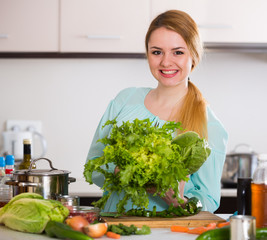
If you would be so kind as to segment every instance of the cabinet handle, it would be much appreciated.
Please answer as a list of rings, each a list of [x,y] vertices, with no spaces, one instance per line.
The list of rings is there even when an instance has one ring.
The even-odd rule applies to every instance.
[[[205,24],[203,25],[198,25],[199,28],[203,28],[216,29],[230,29],[234,27],[232,25],[222,24],[218,24],[214,25],[210,24]]]
[[[8,38],[8,34],[0,34],[0,39],[7,39]]]
[[[121,36],[117,35],[87,35],[85,36],[89,39],[105,39],[103,40],[108,39],[106,40],[111,39],[118,40],[122,38]]]

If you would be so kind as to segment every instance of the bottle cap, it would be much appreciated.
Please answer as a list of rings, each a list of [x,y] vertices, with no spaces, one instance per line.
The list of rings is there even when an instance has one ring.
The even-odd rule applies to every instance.
[[[0,157],[0,167],[5,167],[5,158],[4,157]]]
[[[23,142],[23,144],[31,144],[31,139],[24,139]]]
[[[12,155],[7,155],[6,158],[6,165],[14,165],[14,160],[15,162],[14,157],[13,155]]]

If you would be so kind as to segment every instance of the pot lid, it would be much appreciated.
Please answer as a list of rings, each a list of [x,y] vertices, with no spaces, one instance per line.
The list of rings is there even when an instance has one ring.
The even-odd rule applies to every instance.
[[[254,151],[250,145],[243,143],[236,145],[234,149],[229,153],[225,156],[230,157],[252,157],[258,155]],[[241,152],[240,150],[241,148],[242,150]],[[239,152],[238,150],[239,149]]]
[[[30,165],[29,169],[17,170],[13,172],[13,175],[19,175],[36,176],[45,176],[58,175],[62,175],[69,174],[70,172],[66,170],[59,170],[53,167],[51,160],[50,160],[46,158],[39,158],[32,161]],[[32,169],[32,167],[35,163],[36,162],[40,160],[44,160],[48,161],[49,165],[50,165],[50,169]]]
[[[30,170],[24,169],[26,170],[17,170],[13,172],[13,175],[19,175],[36,176],[47,176],[58,175],[62,175],[69,174],[70,172],[65,170],[51,169],[34,169]]]
[[[230,157],[250,157],[255,155],[256,157],[256,154],[254,153],[230,153],[225,156]]]

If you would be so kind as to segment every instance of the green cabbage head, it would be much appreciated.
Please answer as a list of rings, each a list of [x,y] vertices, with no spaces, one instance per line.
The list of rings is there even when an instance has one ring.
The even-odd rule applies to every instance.
[[[3,224],[9,228],[19,231],[23,232],[36,233],[42,233],[45,228],[49,220],[60,222],[63,222],[68,215],[70,211],[58,201],[52,200],[43,199],[41,195],[33,193],[22,193],[12,198],[12,200],[0,209],[0,224]]]

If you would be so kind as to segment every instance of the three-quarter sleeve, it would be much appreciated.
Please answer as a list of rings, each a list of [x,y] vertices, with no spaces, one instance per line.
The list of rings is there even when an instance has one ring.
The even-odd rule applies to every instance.
[[[98,141],[98,140],[103,138],[108,135],[111,130],[112,125],[108,125],[103,128],[101,127],[110,119],[114,119],[116,116],[116,112],[114,108],[114,101],[112,100],[109,104],[106,110],[99,123],[95,133],[88,153],[86,162],[91,161],[89,160],[95,159],[102,156],[103,154],[103,150],[106,146],[104,144]],[[104,183],[104,175],[98,172],[93,172],[92,177],[92,179],[93,183],[100,187],[102,187]],[[115,167],[111,166],[109,167],[110,171],[114,170]]]
[[[103,154],[103,150],[106,146],[104,144],[98,141],[98,140],[108,136],[111,130],[112,126],[108,125],[103,128],[102,126],[109,120],[113,120],[114,119],[118,116],[122,109],[125,105],[129,97],[133,94],[136,89],[137,88],[128,88],[123,90],[112,100],[110,102],[100,121],[96,130],[89,150],[86,161],[87,162],[90,160],[95,159],[102,156]],[[93,183],[100,187],[102,187],[104,183],[104,178],[103,174],[100,173],[95,171],[94,173],[93,171],[92,177]],[[115,164],[109,164],[109,166],[108,171],[112,172],[115,168]],[[102,167],[105,168],[105,166]]]
[[[226,147],[228,139],[228,135],[223,126],[209,109],[208,133],[209,137],[208,141],[211,148],[211,153],[206,161],[201,167],[198,171],[190,176],[190,180],[186,183],[185,188],[184,195],[189,198],[194,196],[200,199],[203,206],[203,211],[208,211],[212,212],[216,211],[220,204],[221,190],[221,178],[226,155]]]

